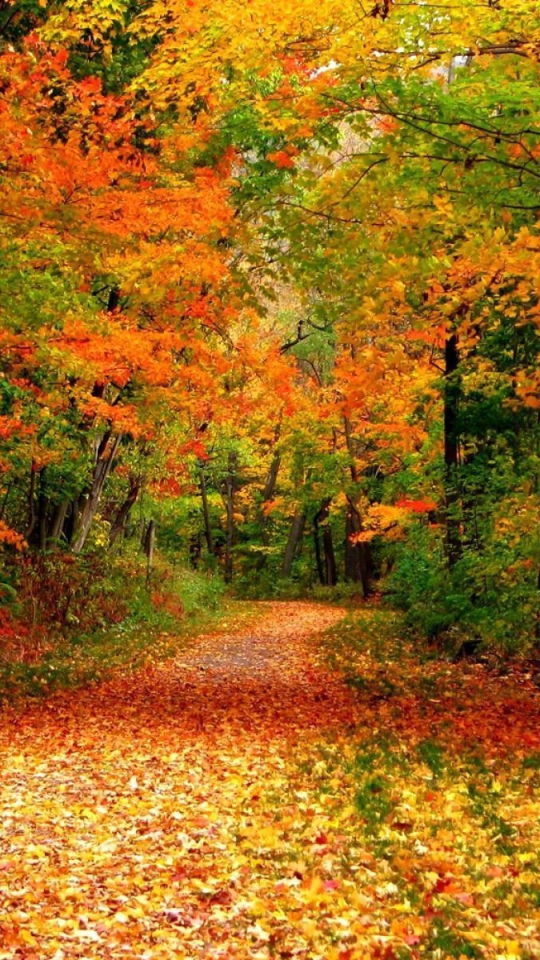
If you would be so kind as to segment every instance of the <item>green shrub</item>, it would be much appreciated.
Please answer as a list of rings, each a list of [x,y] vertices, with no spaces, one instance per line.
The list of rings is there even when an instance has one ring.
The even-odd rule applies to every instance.
[[[441,530],[418,523],[410,528],[408,539],[397,548],[394,567],[386,582],[386,590],[397,606],[405,611],[407,623],[424,635],[433,638],[447,636],[457,647],[467,638],[476,638],[485,646],[505,652],[527,651],[536,641],[535,629],[540,613],[540,594],[537,583],[537,563],[530,558],[537,550],[537,545],[522,538],[505,539],[487,535],[477,544],[464,543],[462,555],[450,570],[446,561]]]

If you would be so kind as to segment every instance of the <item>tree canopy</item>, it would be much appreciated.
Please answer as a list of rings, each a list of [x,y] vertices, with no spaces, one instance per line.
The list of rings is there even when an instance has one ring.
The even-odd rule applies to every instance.
[[[457,628],[503,646],[530,642],[540,630],[539,359],[540,12],[527,0],[413,2],[328,0],[273,5],[264,0],[68,0],[3,0],[0,6],[1,483],[0,533],[9,565],[40,555],[116,551],[150,521],[158,523],[158,544],[205,569],[218,570],[240,590],[268,592],[348,582],[364,596],[383,587],[431,635]]]

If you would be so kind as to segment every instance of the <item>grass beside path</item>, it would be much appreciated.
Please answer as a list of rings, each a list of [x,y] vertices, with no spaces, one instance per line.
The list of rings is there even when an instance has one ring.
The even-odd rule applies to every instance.
[[[0,703],[28,697],[45,697],[56,691],[102,682],[118,671],[134,672],[146,666],[174,657],[204,631],[227,628],[228,622],[242,623],[255,615],[254,604],[227,599],[215,607],[200,610],[195,614],[180,618],[157,611],[145,619],[130,617],[120,623],[82,635],[60,640],[30,662],[0,659]]]
[[[368,869],[365,910],[388,927],[378,955],[387,957],[474,958],[538,958],[540,954],[540,691],[527,670],[514,664],[492,668],[473,662],[454,663],[442,660],[416,639],[407,640],[398,617],[383,608],[367,608],[337,625],[324,639],[324,653],[335,670],[339,670],[357,697],[360,723],[340,749],[340,765],[351,787],[357,818],[348,839],[362,850],[358,862]]]

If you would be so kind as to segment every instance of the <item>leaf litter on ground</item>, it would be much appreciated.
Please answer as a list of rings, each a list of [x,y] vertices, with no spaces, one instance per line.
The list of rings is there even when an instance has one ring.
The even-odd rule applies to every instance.
[[[116,676],[101,685],[53,695],[49,700],[3,709],[1,736],[2,752],[0,867],[0,959],[55,960],[132,957],[150,960],[169,958],[347,960],[412,957],[538,957],[540,953],[539,820],[540,754],[540,694],[532,681],[518,673],[500,678],[481,665],[428,659],[403,634],[392,614],[369,606],[345,619],[344,610],[312,603],[264,603],[254,619],[203,637],[173,660]]]

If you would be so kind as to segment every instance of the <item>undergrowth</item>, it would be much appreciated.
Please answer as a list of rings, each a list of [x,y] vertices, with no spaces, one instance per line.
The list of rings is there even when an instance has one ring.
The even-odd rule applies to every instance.
[[[392,930],[404,936],[409,949],[402,956],[448,958],[537,957],[540,878],[539,836],[540,770],[538,747],[538,689],[526,662],[512,659],[503,673],[492,663],[446,658],[419,636],[404,631],[403,617],[383,607],[364,608],[349,615],[324,636],[322,643],[326,661],[343,676],[354,694],[359,724],[340,745],[341,765],[350,784],[356,815],[355,836],[373,870],[385,877],[376,894],[399,903],[400,922],[393,921]]]
[[[103,680],[117,669],[133,670],[151,662],[172,656],[195,632],[218,623],[231,607],[224,599],[224,586],[218,579],[191,570],[175,568],[160,556],[149,578],[143,559],[134,554],[118,557],[112,567],[102,565],[100,558],[91,554],[75,559],[70,555],[50,554],[32,558],[26,557],[18,569],[13,565],[5,569],[0,610],[0,701],[25,696],[44,696],[56,690]]]

